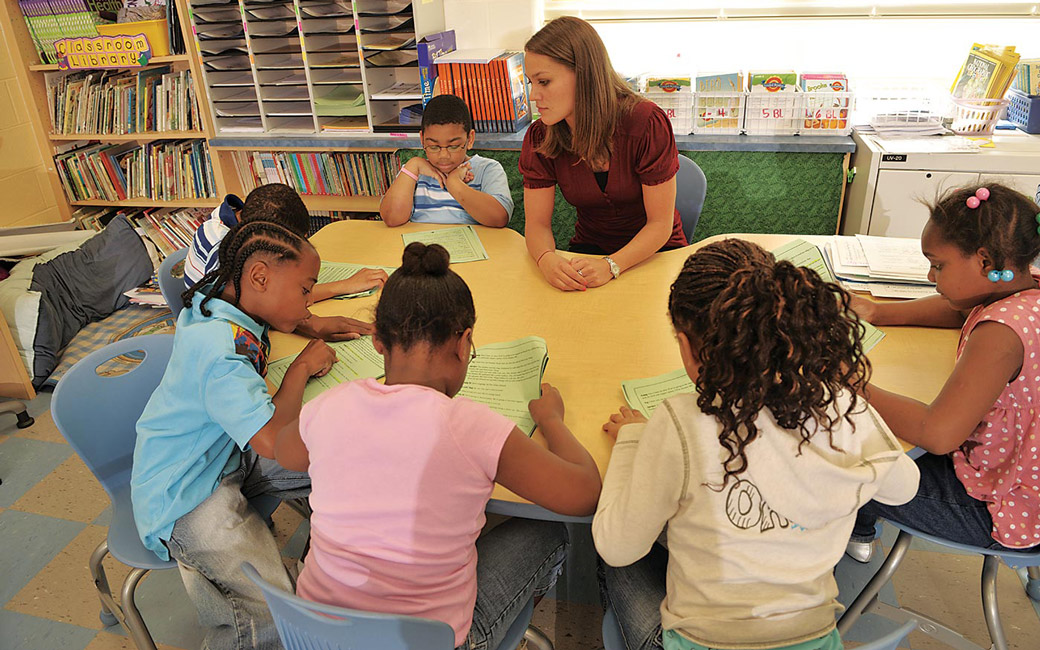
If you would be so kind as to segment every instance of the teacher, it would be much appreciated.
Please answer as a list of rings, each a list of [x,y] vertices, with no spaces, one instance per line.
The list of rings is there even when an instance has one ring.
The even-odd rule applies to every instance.
[[[536,102],[541,118],[529,127],[523,142],[519,165],[523,177],[527,249],[548,283],[561,290],[580,290],[601,286],[660,250],[681,247],[687,244],[675,205],[678,153],[669,119],[659,107],[635,94],[613,69],[601,38],[588,22],[567,16],[552,20],[525,44],[525,69],[532,84],[531,99]],[[557,184],[566,200],[577,209],[577,221],[570,251],[602,256],[570,259],[557,253],[551,226]]]

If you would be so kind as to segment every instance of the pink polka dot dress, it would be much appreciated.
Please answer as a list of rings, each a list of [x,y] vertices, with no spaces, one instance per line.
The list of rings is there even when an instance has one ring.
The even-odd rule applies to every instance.
[[[973,328],[981,322],[994,321],[1010,327],[1021,339],[1024,350],[1023,366],[1017,379],[1008,384],[978,427],[952,458],[957,476],[970,496],[987,503],[993,522],[992,537],[1002,545],[1011,548],[1027,548],[1040,544],[1040,413],[1040,290],[1034,289],[1017,293],[987,306],[976,307],[970,314],[962,329],[957,353],[959,357]]]

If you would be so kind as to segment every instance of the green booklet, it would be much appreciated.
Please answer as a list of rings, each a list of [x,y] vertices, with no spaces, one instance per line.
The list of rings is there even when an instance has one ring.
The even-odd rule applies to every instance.
[[[370,266],[346,263],[342,263],[322,261],[321,266],[317,280],[318,285],[348,279],[363,269],[370,268],[382,269],[389,275],[397,269],[393,267]],[[334,297],[337,299],[347,299],[361,297],[371,295],[376,292],[375,288],[364,291],[341,295]]]
[[[383,357],[374,348],[371,335],[354,340],[328,343],[335,351],[337,360],[325,376],[309,379],[304,391],[303,402],[308,402],[327,390],[341,383],[364,378],[378,378],[384,375]],[[269,362],[267,377],[276,388],[280,386],[291,363],[299,355],[294,355]]]
[[[536,426],[528,408],[528,402],[541,396],[541,382],[548,359],[546,342],[540,337],[530,336],[512,341],[487,345],[478,348],[476,358],[470,363],[466,380],[458,395],[483,404],[500,414],[512,420],[528,437],[532,434]]]
[[[622,389],[626,402],[630,408],[640,411],[644,416],[649,417],[659,404],[669,397],[683,393],[691,393],[695,391],[695,386],[684,369],[681,369],[651,378],[621,381]]]
[[[426,244],[439,244],[448,250],[451,263],[462,263],[489,259],[487,254],[474,228],[470,224],[466,226],[403,234],[402,238],[405,246],[416,241]]]
[[[695,385],[683,369],[650,378],[622,381],[622,391],[629,407],[641,411],[647,418],[657,406],[667,398],[677,394],[695,392]],[[777,260],[785,260],[797,265],[815,270],[825,281],[837,283],[825,261],[819,248],[804,239],[796,239],[772,251]],[[863,322],[865,330],[862,342],[864,353],[870,352],[885,336],[883,332],[869,323]]]

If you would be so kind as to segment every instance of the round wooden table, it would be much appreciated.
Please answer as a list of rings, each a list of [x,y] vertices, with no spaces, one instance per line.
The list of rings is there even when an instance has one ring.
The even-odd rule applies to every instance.
[[[512,230],[474,226],[490,259],[451,266],[470,286],[476,307],[475,341],[478,346],[538,334],[548,343],[549,360],[544,379],[559,388],[566,404],[566,423],[605,473],[613,444],[600,427],[624,403],[620,381],[653,376],[681,368],[679,352],[667,313],[668,290],[686,258],[699,247],[725,237],[711,238],[685,248],[656,254],[603,287],[580,292],[562,292],[548,285],[528,255],[522,235]],[[953,367],[958,331],[907,327],[885,327],[886,338],[869,354],[877,385],[926,402],[935,398]],[[377,221],[340,221],[325,227],[311,239],[324,261],[399,267],[403,249],[402,234],[452,226],[411,223],[392,229]],[[312,313],[372,320],[377,295],[351,300],[329,300],[312,306]],[[519,515],[548,514],[498,486],[488,511]],[[306,342],[301,336],[272,333],[272,360],[300,351]],[[727,235],[749,240],[771,250],[793,239],[793,235]]]

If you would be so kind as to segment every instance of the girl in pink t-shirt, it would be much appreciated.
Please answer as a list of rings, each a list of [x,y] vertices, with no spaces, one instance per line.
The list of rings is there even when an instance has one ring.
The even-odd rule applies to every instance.
[[[411,243],[404,251],[402,266],[387,281],[376,309],[374,346],[385,358],[385,385],[368,379],[339,385],[305,405],[298,420],[281,432],[275,454],[283,467],[309,471],[312,482],[311,546],[296,592],[309,600],[361,610],[400,614],[444,621],[454,629],[456,647],[495,648],[529,598],[540,596],[553,586],[566,552],[567,534],[562,523],[512,518],[481,537],[485,519],[484,510],[496,482],[536,504],[560,514],[582,516],[593,514],[601,487],[596,463],[564,424],[564,408],[559,393],[547,383],[529,408],[549,448],[531,441],[512,421],[482,405],[454,395],[461,389],[472,357],[475,311],[468,285],[449,268],[449,255],[442,246]]]
[[[871,501],[860,512],[848,553],[863,562],[870,558],[875,521],[879,516],[955,542],[984,547],[1026,550],[1040,545],[1040,343],[1040,289],[1029,265],[1040,253],[1040,209],[1029,198],[1001,184],[948,191],[931,210],[931,216],[921,236],[922,251],[931,263],[930,277],[940,295],[912,301],[875,304],[859,298],[853,306],[864,319],[879,325],[914,325],[962,328],[955,369],[937,398],[929,405],[869,385],[865,391],[869,401],[899,437],[930,452],[916,460],[922,474],[918,495],[904,506],[886,506]]]

